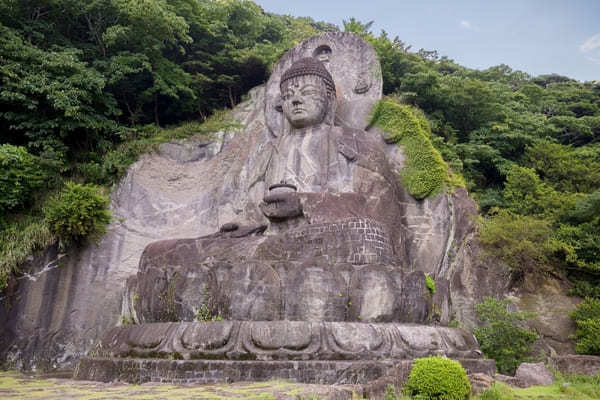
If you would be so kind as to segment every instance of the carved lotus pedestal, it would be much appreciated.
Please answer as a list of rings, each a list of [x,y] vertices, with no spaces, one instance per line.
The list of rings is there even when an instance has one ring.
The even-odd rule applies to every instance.
[[[217,322],[200,322],[158,323],[117,327],[108,332],[102,340],[94,357],[83,358],[76,369],[75,378],[105,381],[117,380],[135,383],[149,382],[196,382],[200,383],[244,381],[259,381],[278,378],[299,382],[327,384],[362,384],[386,375],[391,368],[410,363],[413,358],[431,355],[443,355],[460,361],[469,372],[493,373],[495,368],[494,360],[483,360],[473,335],[461,329],[409,324],[387,323],[316,322],[294,321],[221,321]]]

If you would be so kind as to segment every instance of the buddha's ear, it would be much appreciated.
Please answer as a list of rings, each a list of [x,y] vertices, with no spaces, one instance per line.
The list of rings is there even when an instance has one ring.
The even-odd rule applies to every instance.
[[[280,95],[278,96],[277,97],[276,102],[274,106],[274,109],[279,112],[283,112],[282,106],[283,102],[282,96]]]

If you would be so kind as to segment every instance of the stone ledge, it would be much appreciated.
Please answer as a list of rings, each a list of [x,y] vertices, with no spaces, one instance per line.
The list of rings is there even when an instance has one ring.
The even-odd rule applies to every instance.
[[[560,372],[564,374],[574,374],[593,375],[600,374],[600,356],[572,355],[565,355],[563,356],[552,356],[550,359],[550,364]]]
[[[191,383],[206,383],[248,381],[264,381],[272,379],[284,379],[294,382],[324,384],[364,384],[389,375],[397,375],[396,370],[408,371],[413,360],[391,361],[244,361],[222,360],[186,360],[93,358],[85,357],[79,360],[74,373],[74,379],[107,382],[120,381],[138,384],[148,382]],[[489,373],[495,369],[494,360],[458,360],[463,365],[467,364],[468,373],[482,372]],[[405,375],[397,376],[397,380],[405,380]]]

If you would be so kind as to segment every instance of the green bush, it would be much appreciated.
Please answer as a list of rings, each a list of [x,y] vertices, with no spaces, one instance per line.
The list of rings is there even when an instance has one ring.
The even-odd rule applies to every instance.
[[[80,244],[88,238],[98,237],[106,231],[106,225],[110,220],[110,213],[108,209],[109,200],[107,196],[103,195],[98,187],[93,185],[83,185],[69,182],[60,194],[49,200],[44,210],[45,217],[49,224],[51,229],[58,237],[63,247]]]
[[[487,357],[495,359],[498,371],[504,374],[514,375],[517,367],[524,361],[528,360],[532,350],[531,346],[538,337],[536,333],[521,326],[523,321],[535,317],[533,313],[507,311],[510,299],[499,300],[488,297],[481,303],[476,305],[475,309],[481,320],[487,324],[473,331],[483,352]]]
[[[417,399],[464,400],[469,399],[471,392],[471,387],[465,371],[459,362],[440,356],[434,356],[416,359],[409,376],[408,380],[403,389],[406,394]]]
[[[34,190],[42,185],[44,181],[45,175],[39,164],[39,160],[34,156],[28,153],[24,147],[4,144],[0,146],[0,215],[8,210],[16,208],[26,203],[31,197]]]
[[[576,340],[576,352],[580,354],[600,355],[600,299],[587,298],[581,303],[577,307],[575,311],[571,313],[571,318],[576,322],[576,332],[574,336]]]
[[[434,279],[432,278],[427,274],[425,276],[426,282],[426,286],[430,293],[433,294],[435,293],[436,288]]]

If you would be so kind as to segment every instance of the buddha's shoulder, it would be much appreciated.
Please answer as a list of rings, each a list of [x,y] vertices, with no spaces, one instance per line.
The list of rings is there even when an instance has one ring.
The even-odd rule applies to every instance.
[[[336,126],[332,128],[336,136],[338,137],[348,144],[353,143],[357,147],[366,151],[383,151],[383,142],[380,136],[375,133],[356,128],[339,126]]]

